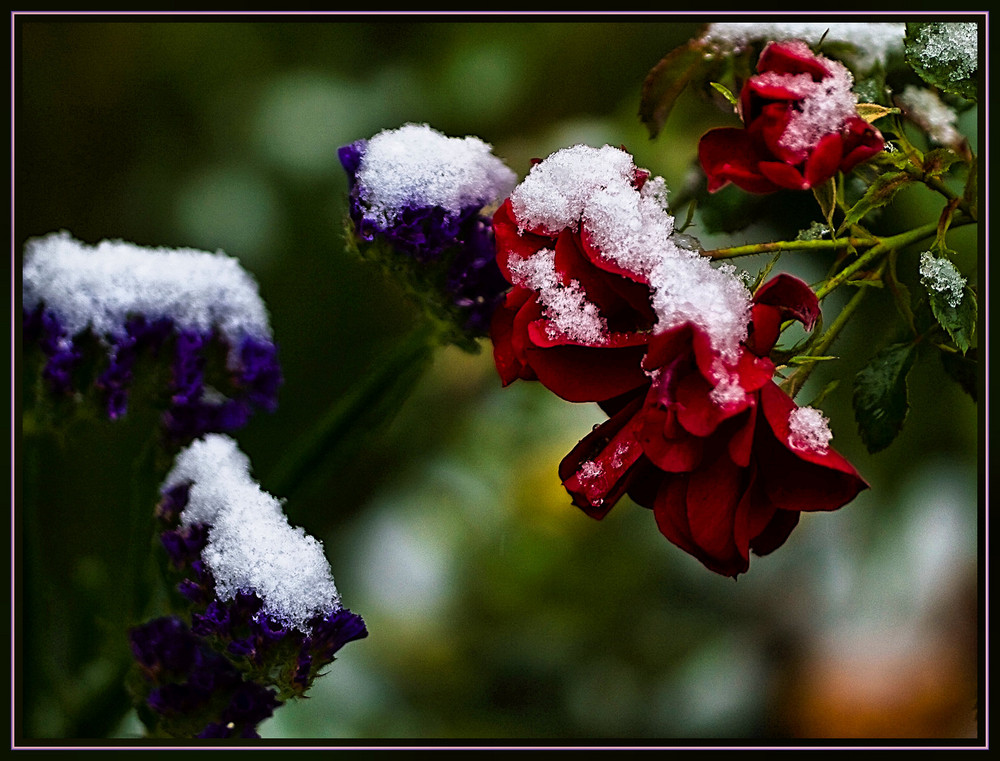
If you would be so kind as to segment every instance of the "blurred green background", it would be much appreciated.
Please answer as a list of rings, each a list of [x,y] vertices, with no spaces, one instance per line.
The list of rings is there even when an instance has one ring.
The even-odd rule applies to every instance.
[[[337,450],[285,505],[290,520],[323,540],[345,605],[365,617],[371,636],[346,647],[305,701],[284,707],[260,727],[264,738],[596,740],[618,738],[655,744],[687,739],[975,737],[978,681],[977,591],[978,409],[928,355],[910,375],[910,416],[899,439],[886,451],[868,456],[858,438],[850,405],[850,378],[899,328],[890,299],[880,294],[869,300],[834,348],[844,358],[816,373],[810,385],[842,380],[824,404],[838,446],[873,486],[837,513],[806,515],[785,546],[735,581],[714,575],[659,535],[651,513],[625,500],[601,523],[572,507],[555,472],[560,458],[604,416],[592,405],[570,405],[530,382],[500,389],[487,345],[478,356],[444,348],[395,417]],[[522,177],[535,158],[576,143],[623,145],[673,189],[692,181],[698,137],[734,118],[688,92],[655,142],[637,120],[641,82],[656,61],[699,29],[691,20],[553,22],[331,17],[232,21],[144,19],[21,17],[15,20],[14,263],[26,238],[65,229],[84,242],[118,237],[142,245],[223,249],[253,273],[268,306],[286,377],[276,414],[259,414],[237,437],[264,489],[281,458],[326,408],[349,391],[412,326],[417,316],[393,283],[343,250],[346,179],[335,154],[339,146],[407,122],[425,122],[448,135],[478,135]],[[141,724],[122,708],[117,669],[127,651],[120,620],[131,464],[148,421],[137,411],[123,422],[75,426],[63,440],[42,437],[36,443],[42,574],[19,589],[18,707],[25,737],[139,737]],[[715,232],[698,216],[690,232],[711,246],[787,237],[817,217],[810,194],[778,194],[757,208],[770,216],[741,231]],[[898,230],[937,218],[941,204],[929,192],[901,193],[890,211]],[[968,228],[952,236],[961,269],[976,283],[976,230]],[[816,280],[830,263],[791,254],[778,267]],[[915,282],[916,253],[901,259],[902,276]],[[961,124],[976,146],[975,110]],[[768,260],[754,257],[736,263],[754,273]]]

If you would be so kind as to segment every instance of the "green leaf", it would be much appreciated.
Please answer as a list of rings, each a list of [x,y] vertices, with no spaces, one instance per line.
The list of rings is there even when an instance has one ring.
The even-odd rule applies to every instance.
[[[875,103],[859,103],[857,106],[858,115],[867,122],[871,123],[890,114],[898,114],[902,112],[899,108],[883,106]]]
[[[929,176],[942,176],[955,163],[961,160],[961,156],[949,149],[937,148],[931,150],[924,154],[923,159],[923,168],[925,173]]]
[[[692,40],[673,50],[653,67],[647,75],[642,85],[639,112],[639,118],[649,131],[651,140],[657,136],[666,122],[673,107],[683,91],[692,80],[701,79],[721,68],[721,60],[706,56],[702,43]]]
[[[916,356],[915,343],[896,343],[884,348],[854,378],[853,407],[861,438],[870,453],[881,451],[891,444],[901,430],[909,409],[906,379]]]
[[[951,306],[947,299],[947,294],[932,290],[928,290],[929,300],[932,311],[939,324],[945,329],[954,342],[957,348],[964,354],[970,349],[978,314],[978,305],[975,293],[967,284],[963,290],[962,300],[955,306]]]
[[[940,354],[943,367],[947,375],[957,382],[960,386],[974,401],[978,401],[978,363],[977,350],[973,347],[964,355],[942,350]]]
[[[736,109],[738,106],[738,99],[726,86],[714,81],[709,83],[715,90],[722,94],[731,105]]]
[[[840,358],[838,356],[826,355],[815,356],[811,355],[799,355],[788,358],[785,363],[789,365],[804,365],[814,363],[820,361],[826,361],[838,359]]]
[[[888,172],[877,178],[864,194],[847,212],[838,232],[838,234],[859,222],[872,210],[887,205],[899,189],[914,181],[906,172]]]
[[[907,22],[904,43],[904,54],[907,62],[924,81],[947,92],[972,100],[977,99],[978,81],[978,25],[974,22]]]
[[[817,186],[813,186],[813,193],[820,207],[827,225],[831,230],[833,227],[833,215],[836,208],[836,182],[834,178],[830,178],[829,180]]]

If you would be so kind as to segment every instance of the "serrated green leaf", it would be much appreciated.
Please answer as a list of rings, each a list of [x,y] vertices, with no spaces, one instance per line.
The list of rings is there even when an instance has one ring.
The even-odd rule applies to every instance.
[[[838,234],[858,223],[872,210],[884,206],[890,202],[897,191],[906,185],[914,181],[906,172],[889,172],[878,177],[861,198],[847,212],[838,232]]]
[[[904,54],[907,62],[924,81],[947,92],[972,100],[977,99],[978,81],[978,66],[974,69],[968,65],[968,61],[978,61],[977,46],[971,37],[978,39],[978,25],[973,22],[907,22],[904,43]]]
[[[916,357],[916,346],[911,343],[897,343],[884,348],[854,378],[853,404],[855,416],[861,438],[870,453],[875,453],[884,449],[895,439],[902,427],[909,409],[906,379]]]
[[[886,149],[872,157],[866,164],[869,166],[884,168],[894,168],[898,170],[903,170],[913,165],[912,157],[915,155],[907,151],[896,149],[892,143],[887,143]]]
[[[976,348],[972,348],[963,355],[946,351],[940,353],[942,364],[947,375],[957,382],[960,386],[974,401],[978,401],[978,360]]]
[[[926,174],[930,176],[939,176],[943,174],[955,163],[962,159],[957,153],[948,149],[940,148],[936,148],[924,154],[923,161],[923,168]]]
[[[938,322],[947,332],[954,342],[957,348],[964,354],[969,350],[975,329],[978,312],[978,305],[975,293],[967,284],[963,290],[962,299],[956,306],[952,306],[947,299],[947,294],[932,290],[928,291],[930,305],[933,313]]]
[[[654,66],[647,75],[642,85],[639,112],[639,118],[649,131],[651,139],[656,137],[664,126],[675,103],[690,81],[708,76],[720,67],[720,60],[707,57],[701,43],[692,40],[672,51]]]

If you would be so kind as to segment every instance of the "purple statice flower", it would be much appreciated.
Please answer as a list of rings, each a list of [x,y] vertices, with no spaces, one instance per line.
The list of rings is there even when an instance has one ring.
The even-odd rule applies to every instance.
[[[212,649],[210,643],[192,632],[180,618],[168,616],[154,619],[130,630],[129,638],[140,679],[135,684],[136,696],[152,716],[149,720],[162,733],[178,737],[259,737],[255,727],[271,715],[279,703],[274,689],[246,678],[234,664]]]
[[[37,344],[46,358],[43,376],[51,393],[61,397],[85,392],[91,383],[109,419],[119,419],[127,414],[129,395],[141,358],[166,359],[170,377],[162,392],[166,400],[163,425],[168,439],[180,444],[208,431],[233,431],[245,425],[256,409],[274,410],[282,375],[265,308],[253,279],[233,257],[188,249],[145,248],[119,241],[104,241],[95,246],[82,244],[63,231],[27,241],[23,271],[23,335],[26,344]],[[104,365],[93,379],[75,379],[87,342],[100,346],[107,358]],[[224,358],[220,363],[211,361],[220,351]]]
[[[160,619],[132,631],[132,650],[149,687],[142,699],[167,732],[189,732],[198,737],[255,737],[255,724],[286,699],[304,695],[321,669],[331,663],[342,646],[369,634],[362,618],[343,607],[320,542],[287,523],[280,501],[261,490],[251,477],[249,460],[228,436],[209,433],[180,451],[164,481],[156,511],[160,539],[180,601],[187,606],[190,624],[182,626],[178,619]],[[206,722],[197,727],[176,717],[196,715]],[[232,680],[232,668],[242,681]]]
[[[360,249],[381,243],[381,255],[392,257],[392,261],[383,261],[433,316],[455,324],[460,332],[473,338],[487,334],[489,318],[508,286],[496,266],[491,219],[484,209],[499,204],[516,185],[516,175],[491,152],[491,146],[475,137],[450,138],[424,124],[408,124],[339,148],[338,156],[348,176],[349,208],[353,237]]]

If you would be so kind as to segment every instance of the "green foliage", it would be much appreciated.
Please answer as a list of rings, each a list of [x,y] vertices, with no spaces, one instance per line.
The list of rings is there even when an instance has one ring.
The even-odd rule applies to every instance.
[[[724,97],[729,103],[733,105],[734,109],[738,107],[738,98],[724,85],[717,82],[711,82],[710,85]]]
[[[975,292],[967,284],[963,290],[962,298],[957,305],[953,306],[949,303],[946,294],[932,290],[928,291],[930,307],[937,321],[953,340],[958,350],[964,354],[971,348],[978,312],[978,304]]]
[[[900,171],[901,172],[888,172],[879,176],[868,188],[860,200],[855,203],[847,212],[838,232],[839,235],[852,226],[857,224],[872,210],[889,204],[898,191],[913,181],[908,173]]]
[[[813,194],[819,205],[825,221],[829,228],[833,229],[833,219],[834,213],[837,207],[837,187],[835,178],[830,178],[829,180],[817,186],[813,187]]]
[[[693,39],[669,52],[649,73],[643,83],[639,111],[639,119],[646,126],[651,138],[655,138],[662,129],[679,97],[691,81],[701,83],[715,79],[716,74],[725,68],[725,60],[707,56],[702,45]]]
[[[964,23],[908,22],[906,26],[905,47],[906,60],[927,84],[974,101],[977,97],[978,83],[977,70],[954,65],[958,61],[967,62],[969,50],[963,49],[961,32],[970,25]]]
[[[974,401],[978,401],[979,366],[977,348],[971,348],[963,355],[951,351],[941,350],[940,355],[942,365],[947,375],[955,381]]]
[[[895,439],[902,427],[909,409],[906,378],[916,358],[916,344],[907,342],[891,344],[878,353],[854,378],[853,407],[861,438],[870,453],[875,453],[884,449]]]

